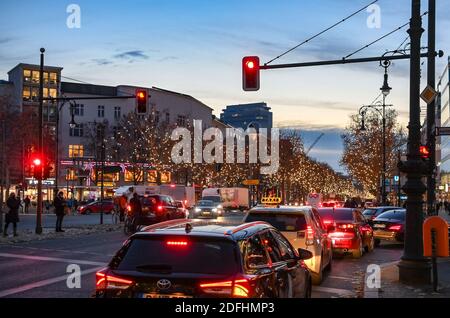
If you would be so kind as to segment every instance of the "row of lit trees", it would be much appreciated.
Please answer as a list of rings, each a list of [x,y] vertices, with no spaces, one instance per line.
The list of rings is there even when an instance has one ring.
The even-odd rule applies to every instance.
[[[362,119],[359,115],[354,115],[350,117],[350,124],[346,127],[342,138],[344,146],[344,152],[340,162],[346,169],[348,173],[354,181],[361,185],[364,190],[372,196],[376,198],[380,198],[381,192],[381,184],[383,164],[382,160],[383,148],[383,144],[382,121],[376,113],[370,113],[365,115],[365,129],[362,129],[363,124]],[[386,140],[386,179],[391,179],[398,174],[397,164],[399,159],[399,154],[404,146],[406,138],[404,129],[398,124],[397,120],[398,114],[393,110],[388,110],[386,116],[386,132],[385,136]]]
[[[277,172],[271,175],[259,175],[260,164],[248,164],[248,145],[245,149],[246,164],[230,163],[204,163],[200,164],[188,163],[174,164],[171,159],[171,151],[176,141],[170,139],[172,131],[177,126],[158,122],[153,115],[144,116],[131,113],[121,119],[117,129],[107,141],[107,160],[126,162],[130,165],[130,169],[141,175],[144,164],[150,164],[156,171],[170,171],[175,181],[182,179],[188,184],[223,187],[242,186],[243,181],[250,178],[259,178],[261,181],[260,192],[267,188],[278,188],[286,202],[303,202],[309,192],[318,192],[327,195],[339,195],[344,198],[358,195],[351,180],[336,172],[329,166],[311,159],[305,155],[303,144],[299,131],[295,130],[281,130],[279,151],[280,159],[280,166]],[[187,127],[191,132],[193,138],[193,127]],[[222,149],[226,154],[226,144]],[[208,143],[204,141],[203,146]],[[234,149],[236,155],[237,149]]]

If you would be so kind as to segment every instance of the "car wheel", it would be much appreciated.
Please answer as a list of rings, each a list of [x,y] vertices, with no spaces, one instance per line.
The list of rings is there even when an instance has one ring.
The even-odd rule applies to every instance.
[[[89,209],[86,209],[84,214],[88,215],[92,213],[93,212]]]
[[[369,253],[373,251],[375,247],[375,241],[373,237],[374,236],[372,236],[370,241],[367,247],[366,246],[366,251]]]
[[[320,285],[322,283],[323,279],[323,270],[322,263],[323,265],[322,258],[321,256],[320,265],[319,267],[320,269],[318,273],[311,272],[312,282],[313,285]]]
[[[362,242],[361,238],[359,238],[358,243],[358,248],[352,252],[352,257],[355,258],[360,258],[362,257],[364,248]]]
[[[374,239],[374,245],[375,247],[379,247],[381,243],[381,240],[377,239]]]

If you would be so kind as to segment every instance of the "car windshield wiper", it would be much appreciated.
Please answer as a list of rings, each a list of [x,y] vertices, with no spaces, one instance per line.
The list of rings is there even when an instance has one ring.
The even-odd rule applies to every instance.
[[[145,272],[166,273],[171,273],[173,268],[173,267],[169,265],[157,264],[143,264],[145,265],[140,265],[136,266],[136,270],[138,271]]]

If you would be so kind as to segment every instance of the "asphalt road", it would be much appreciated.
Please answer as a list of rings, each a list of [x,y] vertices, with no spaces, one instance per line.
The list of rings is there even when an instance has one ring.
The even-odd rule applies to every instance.
[[[39,297],[44,298],[83,298],[90,297],[95,287],[95,272],[107,263],[118,249],[127,237],[121,232],[106,233],[87,235],[77,238],[67,238],[10,245],[0,245],[0,297],[27,298]],[[402,252],[402,247],[391,245],[383,245],[372,253],[364,255],[362,259],[342,258],[334,259],[332,271],[327,273],[321,286],[313,286],[313,297],[320,298],[343,297],[357,297],[361,288],[360,283],[368,264],[383,264],[398,260]],[[80,288],[69,288],[66,283],[68,278],[67,267],[72,264],[78,264],[82,272]],[[239,223],[242,215],[237,213],[225,218],[226,222]],[[81,219],[86,216],[76,216]],[[99,216],[87,216],[87,218]]]

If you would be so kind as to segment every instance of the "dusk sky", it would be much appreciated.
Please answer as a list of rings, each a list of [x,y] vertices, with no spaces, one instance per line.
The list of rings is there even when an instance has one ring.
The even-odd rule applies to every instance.
[[[63,76],[94,84],[115,85],[125,84],[141,86],[155,86],[192,95],[213,108],[217,116],[226,105],[263,101],[268,103],[274,113],[275,126],[303,128],[306,149],[323,130],[326,134],[310,155],[331,164],[337,170],[342,145],[339,136],[342,128],[348,124],[350,115],[355,114],[361,105],[372,102],[379,93],[383,78],[383,70],[377,63],[282,70],[263,71],[260,92],[246,93],[241,90],[241,59],[247,55],[258,55],[264,63],[372,1],[366,0],[325,0],[315,1],[261,0],[119,1],[32,1],[16,0],[0,2],[0,79],[7,79],[7,72],[20,62],[38,64],[40,47],[46,47],[46,64],[64,67]],[[364,11],[338,27],[275,62],[279,63],[339,59],[407,22],[410,16],[410,0],[380,0],[381,14],[381,28],[368,28],[367,23],[368,13]],[[402,61],[393,64],[389,70],[392,92],[388,99],[399,113],[401,123],[406,126],[408,116],[409,76],[409,63]],[[449,56],[450,0],[438,0],[437,48],[445,51]],[[395,50],[408,35],[405,28],[353,57],[381,56],[387,50]],[[66,8],[73,2],[81,7],[81,29],[68,29]],[[439,74],[447,61],[446,57],[438,60],[437,69]],[[423,1],[423,12],[427,11],[427,1]],[[426,33],[422,44],[426,47]]]

